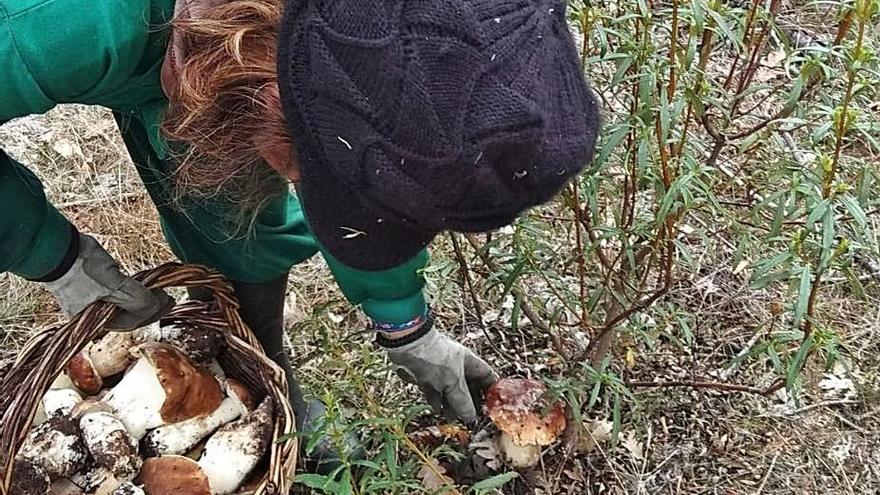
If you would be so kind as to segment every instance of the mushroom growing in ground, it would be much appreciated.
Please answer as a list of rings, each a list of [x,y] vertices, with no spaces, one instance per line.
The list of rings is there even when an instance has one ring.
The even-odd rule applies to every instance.
[[[191,449],[202,440],[222,426],[248,413],[253,407],[253,399],[249,391],[236,381],[229,379],[227,383],[227,397],[214,412],[204,417],[197,417],[181,422],[159,427],[149,432],[142,442],[142,449],[145,456],[150,457],[173,454],[182,455]]]
[[[207,476],[196,462],[186,457],[170,455],[146,459],[139,478],[143,487],[143,491],[150,495],[213,495]]]
[[[97,465],[108,470],[114,479],[121,483],[132,480],[138,473],[142,465],[142,460],[138,453],[138,442],[128,434],[122,422],[98,404],[88,411],[84,412],[80,418],[79,423],[83,439],[92,457]]]
[[[211,489],[218,495],[233,493],[238,489],[266,452],[272,436],[273,426],[273,404],[270,397],[266,397],[259,407],[240,420],[228,424],[218,430],[207,442],[204,453],[198,463],[209,479]],[[148,488],[147,492],[153,495]]]
[[[501,431],[497,445],[507,461],[515,468],[528,468],[536,465],[540,457],[541,447],[552,444],[565,428],[566,424],[562,403],[548,404],[545,395],[548,389],[541,381],[527,379],[501,379],[487,390],[485,401],[486,410],[494,423]]]
[[[85,465],[87,458],[87,449],[80,436],[79,428],[70,416],[62,415],[51,418],[32,429],[26,439],[19,452],[19,457],[24,460],[29,461],[41,467],[53,480],[66,477],[78,471]]]
[[[139,359],[104,399],[112,408],[131,436],[138,440],[142,439],[148,429],[210,415],[221,405],[224,395],[219,384],[211,372],[192,363],[187,356],[172,346],[160,343],[147,343],[134,350]]]

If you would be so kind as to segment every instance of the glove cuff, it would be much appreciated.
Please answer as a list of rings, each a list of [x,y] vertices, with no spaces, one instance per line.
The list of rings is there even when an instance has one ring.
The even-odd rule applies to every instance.
[[[44,276],[34,279],[26,279],[32,282],[45,283],[56,281],[65,275],[71,268],[75,262],[79,254],[80,246],[78,229],[72,224],[70,224],[71,234],[71,239],[64,256],[58,265],[54,269]]]
[[[395,349],[414,343],[427,335],[433,329],[434,323],[434,318],[429,314],[420,328],[413,333],[398,339],[390,339],[384,336],[381,332],[376,334],[376,344],[386,349]]]

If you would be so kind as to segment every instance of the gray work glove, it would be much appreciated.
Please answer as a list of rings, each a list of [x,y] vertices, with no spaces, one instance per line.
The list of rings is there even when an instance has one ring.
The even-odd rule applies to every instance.
[[[396,365],[398,374],[405,381],[418,385],[435,412],[445,415],[449,419],[458,419],[466,424],[476,420],[482,403],[483,392],[499,378],[489,365],[471,350],[431,327],[428,333],[414,341],[398,347],[389,347],[394,341],[380,339],[380,345],[385,347],[390,360]]]
[[[90,236],[79,233],[79,253],[71,268],[59,279],[44,284],[57,300],[66,316],[70,317],[79,313],[92,303],[101,300],[114,304],[123,310],[106,327],[113,330],[127,330],[142,327],[159,319],[174,305],[174,301],[162,290],[149,290],[140,283],[122,274],[113,258]]]

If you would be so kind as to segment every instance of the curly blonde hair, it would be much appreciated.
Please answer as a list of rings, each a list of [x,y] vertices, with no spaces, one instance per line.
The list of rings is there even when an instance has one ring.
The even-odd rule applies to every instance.
[[[172,47],[163,69],[163,84],[170,103],[161,129],[169,141],[182,143],[173,177],[178,193],[191,197],[206,197],[221,194],[232,200],[241,213],[254,213],[264,203],[287,190],[283,177],[297,177],[293,149],[279,101],[276,68],[278,29],[283,9],[283,0],[236,0],[215,2],[198,12],[185,11],[172,22]]]

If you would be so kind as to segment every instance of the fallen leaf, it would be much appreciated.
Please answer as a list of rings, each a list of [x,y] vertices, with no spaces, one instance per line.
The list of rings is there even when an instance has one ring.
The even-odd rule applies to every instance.
[[[484,459],[487,460],[486,466],[493,470],[497,470],[501,468],[501,463],[500,459],[501,455],[499,451],[496,442],[492,437],[488,439],[472,443],[469,448],[474,451],[475,455]]]
[[[52,149],[59,155],[63,158],[68,159],[72,157],[77,154],[81,154],[82,152],[78,145],[66,139],[60,139],[52,144]]]
[[[626,352],[625,359],[626,364],[627,368],[631,370],[635,367],[636,363],[636,354],[632,348],[628,348]]]
[[[470,435],[467,430],[460,426],[449,424],[439,425],[439,433],[447,440],[453,441],[463,446],[468,444],[470,440]]]
[[[764,65],[768,67],[780,67],[782,62],[786,59],[787,55],[784,49],[781,48],[768,54],[764,61]]]
[[[452,479],[446,476],[447,470],[434,459],[429,459],[431,465],[423,464],[418,473],[418,475],[422,482],[423,486],[429,490],[437,490],[453,483]]]
[[[644,460],[643,444],[636,438],[636,434],[632,431],[630,431],[625,434],[621,444],[636,460]]]
[[[584,453],[592,452],[599,445],[607,442],[611,439],[613,428],[613,422],[605,420],[596,420],[583,423],[583,429],[580,436],[579,450]]]

